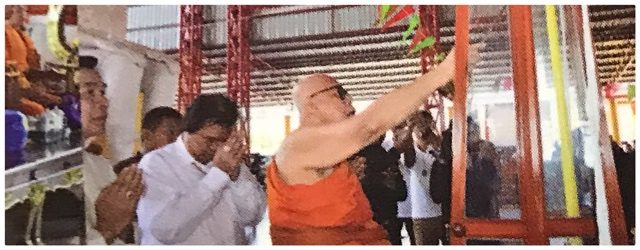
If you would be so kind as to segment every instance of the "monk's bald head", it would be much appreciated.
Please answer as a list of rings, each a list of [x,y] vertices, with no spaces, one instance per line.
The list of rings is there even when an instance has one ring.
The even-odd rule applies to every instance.
[[[303,125],[303,120],[316,124],[329,123],[343,120],[354,114],[355,110],[351,103],[351,99],[347,92],[338,83],[335,78],[325,74],[314,74],[301,78],[298,82],[293,91],[293,100],[299,110],[301,117],[301,125]]]
[[[313,75],[306,76],[300,79],[297,84],[293,89],[293,100],[298,109],[303,108],[307,104],[309,100],[311,95],[320,91],[336,85],[338,84],[336,79],[326,74],[311,74]]]

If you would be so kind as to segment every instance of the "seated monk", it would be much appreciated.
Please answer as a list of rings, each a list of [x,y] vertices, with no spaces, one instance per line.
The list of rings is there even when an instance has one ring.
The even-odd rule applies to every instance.
[[[5,100],[6,108],[18,110],[27,115],[33,116],[37,116],[44,113],[45,109],[43,105],[25,98],[29,93],[27,93],[28,89],[30,86],[23,73],[18,71],[14,62],[7,62],[5,65],[5,87],[7,100]]]
[[[293,100],[300,113],[300,126],[285,139],[267,170],[267,190],[271,237],[273,245],[329,245],[358,244],[387,245],[389,242],[383,228],[373,220],[371,208],[358,180],[347,159],[364,147],[377,139],[396,124],[404,120],[418,109],[435,90],[450,81],[454,74],[454,51],[432,71],[397,89],[390,92],[374,102],[360,114],[356,115],[349,94],[334,78],[324,74],[315,74],[301,79],[293,91]],[[470,46],[469,51],[469,62],[477,62],[479,46]]]
[[[59,98],[44,94],[37,91],[33,90],[31,84],[25,74],[31,70],[39,70],[40,66],[40,58],[35,47],[33,42],[29,36],[24,30],[25,10],[24,6],[16,5],[7,5],[5,8],[5,65],[14,65],[22,75],[16,77],[22,90],[22,95],[19,106],[19,110],[28,115],[33,116],[37,116],[43,113],[45,109],[43,105],[39,101],[45,100],[55,104],[59,102]]]
[[[24,6],[16,5],[7,5],[5,8],[5,62],[12,61],[16,63],[17,67],[20,72],[26,72],[32,69],[40,69],[40,57],[36,49],[32,40],[25,31],[25,18],[26,12]]]

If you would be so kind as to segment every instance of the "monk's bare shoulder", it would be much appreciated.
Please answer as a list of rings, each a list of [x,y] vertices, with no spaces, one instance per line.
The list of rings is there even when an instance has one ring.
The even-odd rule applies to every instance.
[[[286,136],[282,143],[280,147],[275,154],[275,160],[278,166],[279,171],[286,171],[292,168],[291,163],[295,162],[296,154],[295,150],[294,150],[297,138],[300,136],[300,129],[296,129]]]
[[[300,150],[306,146],[298,144],[305,140],[300,140],[300,137],[304,135],[308,130],[301,128],[291,132],[283,141],[282,145],[275,154],[275,158],[278,168],[278,172],[287,183],[292,184],[302,183],[307,184],[312,183],[329,175],[333,172],[335,166],[317,167],[308,165],[305,157],[300,157]]]

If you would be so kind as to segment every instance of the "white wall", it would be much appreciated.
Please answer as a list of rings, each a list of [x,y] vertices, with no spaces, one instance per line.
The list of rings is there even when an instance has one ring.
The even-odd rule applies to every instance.
[[[127,6],[123,5],[78,5],[78,25],[82,28],[97,31],[103,36],[113,40],[125,40],[127,32],[126,26],[127,24]]]

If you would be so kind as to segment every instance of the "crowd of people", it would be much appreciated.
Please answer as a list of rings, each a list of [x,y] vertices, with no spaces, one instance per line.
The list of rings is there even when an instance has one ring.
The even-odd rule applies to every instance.
[[[128,158],[114,163],[105,137],[109,103],[104,91],[109,87],[95,68],[99,61],[94,57],[81,57],[79,68],[74,73],[73,82],[76,89],[58,90],[37,80],[44,74],[39,69],[38,55],[24,30],[23,7],[6,8],[6,62],[13,75],[10,89],[13,99],[6,99],[7,107],[31,116],[40,116],[49,107],[62,105],[70,124],[82,128],[85,226],[87,244],[196,245],[245,245],[253,242],[258,224],[268,207],[269,232],[273,245],[332,245],[353,244],[376,245],[402,245],[402,229],[408,232],[410,245],[447,245],[449,237],[453,156],[451,123],[446,131],[438,132],[432,114],[419,108],[433,92],[452,80],[455,66],[454,50],[436,68],[373,102],[365,111],[356,114],[349,94],[331,75],[315,74],[300,79],[293,90],[293,100],[300,114],[300,126],[285,138],[277,152],[270,158],[249,154],[245,123],[235,102],[220,94],[203,94],[194,99],[184,115],[170,107],[154,107],[142,117],[140,137],[142,149]],[[467,167],[465,216],[472,218],[493,219],[500,217],[499,204],[501,157],[495,144],[481,138],[479,125],[469,118],[467,122]],[[635,143],[612,146],[627,220],[630,233],[635,227]],[[470,63],[477,62],[479,45],[471,45],[468,54]],[[468,244],[500,244],[490,240],[469,240]],[[68,109],[69,104],[82,110]]]
[[[95,68],[97,59],[84,57],[76,76],[81,96],[82,115],[85,152],[84,180],[87,244],[247,244],[253,241],[256,226],[269,206],[270,233],[273,244],[401,244],[401,230],[404,226],[409,233],[413,244],[439,244],[445,241],[444,218],[440,204],[433,201],[429,192],[431,166],[440,155],[442,139],[434,132],[435,124],[429,112],[416,110],[429,93],[448,82],[453,72],[453,55],[449,57],[439,68],[382,98],[361,114],[355,114],[349,94],[329,75],[317,74],[301,79],[294,91],[295,101],[301,113],[301,126],[285,139],[282,146],[269,162],[264,175],[257,168],[265,159],[248,155],[244,123],[234,102],[221,94],[202,94],[195,99],[184,115],[169,107],[157,107],[143,115],[141,135],[143,149],[131,157],[110,165],[108,144],[104,142],[106,111],[110,101],[104,96],[107,85]],[[384,134],[393,128],[393,139],[385,140]]]

